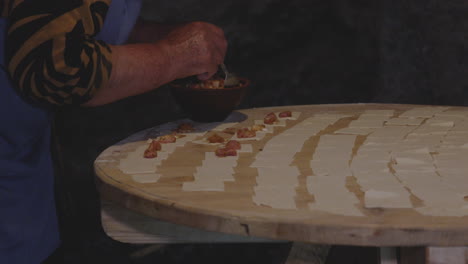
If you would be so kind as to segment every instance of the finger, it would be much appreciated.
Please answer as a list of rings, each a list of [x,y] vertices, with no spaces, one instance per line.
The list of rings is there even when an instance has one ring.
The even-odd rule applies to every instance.
[[[210,67],[210,68],[207,72],[197,75],[198,79],[203,81],[206,80],[210,79],[218,70],[218,66],[217,65],[213,67]]]
[[[214,26],[213,27],[214,30],[210,36],[211,40],[212,43],[216,43],[215,44],[220,50],[223,55],[223,58],[226,52],[228,44],[225,36],[223,31],[219,28]]]
[[[205,73],[197,75],[197,78],[202,81],[208,80],[211,76],[210,77],[208,72]]]

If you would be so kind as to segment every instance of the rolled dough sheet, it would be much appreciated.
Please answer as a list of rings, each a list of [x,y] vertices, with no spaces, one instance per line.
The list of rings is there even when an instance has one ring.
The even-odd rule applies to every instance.
[[[351,127],[346,127],[333,132],[336,134],[343,134],[362,135],[367,135],[372,133],[375,129],[373,128],[369,128]]]
[[[301,113],[302,112],[297,112],[291,111],[291,117],[279,117],[279,114],[282,112],[275,112],[276,116],[280,119],[291,120],[296,120],[300,117]]]
[[[237,150],[239,153],[251,153],[253,152],[253,148],[251,144],[241,144],[241,149]]]
[[[147,148],[147,144],[142,144],[144,145],[138,147],[133,151],[128,153],[127,157],[121,159],[119,165],[119,169],[126,174],[129,174],[152,173],[156,172],[156,167],[159,165],[160,159],[156,158],[150,159],[144,158],[144,152]]]
[[[238,139],[237,134],[232,137],[232,139],[242,142],[243,141],[259,141],[263,139],[266,136],[267,132],[257,131],[255,137],[247,138],[239,138]]]
[[[320,210],[339,215],[354,216],[365,216],[356,206],[360,203],[356,196],[346,188],[346,179],[338,177],[318,176],[307,176],[307,189],[310,194],[314,195],[315,201],[314,203],[309,203],[309,208],[313,210]]]
[[[349,127],[354,128],[376,128],[383,127],[384,120],[353,120],[349,125]]]
[[[440,117],[459,117],[468,118],[468,111],[464,110],[446,110],[448,111],[439,112],[435,114],[435,116]]]
[[[399,117],[397,118],[392,118],[386,121],[385,124],[387,126],[418,126],[426,119],[422,118],[405,118]]]
[[[441,112],[449,108],[445,107],[418,107],[406,111],[402,113],[399,117],[416,118],[428,118],[433,116],[437,113]]]
[[[203,145],[216,146],[220,146],[224,144],[230,139],[226,139],[225,142],[221,143],[211,143],[206,139],[201,139],[199,140],[195,140],[191,142],[193,143]]]
[[[136,182],[143,183],[156,183],[162,175],[154,173],[149,173],[147,174],[139,174],[131,175],[132,179]]]
[[[360,115],[367,115],[384,116],[389,117],[394,115],[394,110],[366,110]]]
[[[230,122],[232,123],[223,123],[219,125],[212,129],[214,131],[222,131],[228,128],[234,127],[234,126],[239,123]]]
[[[282,127],[286,126],[286,120],[284,119],[279,119],[278,121],[272,124],[265,124],[264,121],[265,120],[256,120],[255,119],[254,124],[260,125],[264,125],[267,127]]]
[[[468,205],[467,205],[463,207],[435,207],[427,206],[414,209],[419,212],[419,213],[423,215],[434,216],[438,216],[445,217],[449,216],[454,217],[461,217],[468,216]]]

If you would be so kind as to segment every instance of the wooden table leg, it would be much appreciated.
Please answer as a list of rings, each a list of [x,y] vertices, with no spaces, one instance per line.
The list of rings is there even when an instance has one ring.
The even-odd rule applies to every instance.
[[[381,247],[380,250],[380,264],[398,264],[398,255],[397,257],[398,248],[394,247]]]

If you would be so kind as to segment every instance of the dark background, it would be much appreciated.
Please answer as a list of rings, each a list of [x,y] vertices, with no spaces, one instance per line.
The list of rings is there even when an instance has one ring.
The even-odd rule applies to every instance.
[[[250,91],[240,108],[295,104],[359,103],[374,102],[446,105],[468,105],[468,2],[464,0],[414,0],[410,1],[396,0],[264,0],[202,1],[189,0],[169,1],[146,0],[142,15],[144,18],[164,23],[200,20],[213,23],[224,29],[229,45],[226,63],[230,70],[253,81]],[[62,110],[57,116],[56,127],[60,161],[60,199],[63,203],[61,216],[64,220],[65,247],[70,263],[93,263],[98,259],[108,263],[129,263],[128,253],[139,247],[115,242],[105,236],[100,226],[98,195],[94,187],[93,161],[105,148],[137,131],[186,116],[174,102],[169,92],[169,87],[164,86],[148,94],[126,99],[107,106],[89,109],[79,108]],[[235,256],[257,259],[251,262],[261,263],[258,256],[263,256],[264,263],[274,263],[270,258],[281,259],[282,246],[207,245],[203,246],[181,245],[168,247],[164,250],[136,263],[197,263],[197,258],[204,262],[217,262],[215,255],[227,254],[232,257],[223,258],[223,263],[237,263]]]

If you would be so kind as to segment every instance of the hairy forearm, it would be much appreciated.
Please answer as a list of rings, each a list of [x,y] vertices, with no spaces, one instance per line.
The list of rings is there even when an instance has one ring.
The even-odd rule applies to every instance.
[[[111,46],[112,50],[112,56],[113,66],[109,82],[95,93],[92,99],[82,106],[97,106],[117,101],[124,98],[144,93],[166,84],[174,79],[174,71],[171,67],[170,59],[164,45],[146,44],[127,44],[129,45]]]
[[[171,81],[175,78],[172,74],[170,59],[164,46],[160,44],[149,44],[161,40],[170,30],[174,26],[156,25],[155,23],[146,21],[139,19],[129,37],[127,45],[111,46],[113,67],[108,84],[97,91],[91,100],[82,106],[98,106],[113,102],[132,96],[144,93],[159,87]]]
[[[159,87],[173,80],[190,76],[197,76],[201,79],[207,79],[215,73],[223,60],[227,45],[223,31],[219,28],[213,25],[201,22],[194,22],[182,26],[172,31],[163,39],[155,43],[133,44],[118,46],[111,46],[111,51],[112,68],[109,80],[106,84],[97,89],[92,98],[83,106],[96,106],[113,102],[131,96],[144,93]]]

